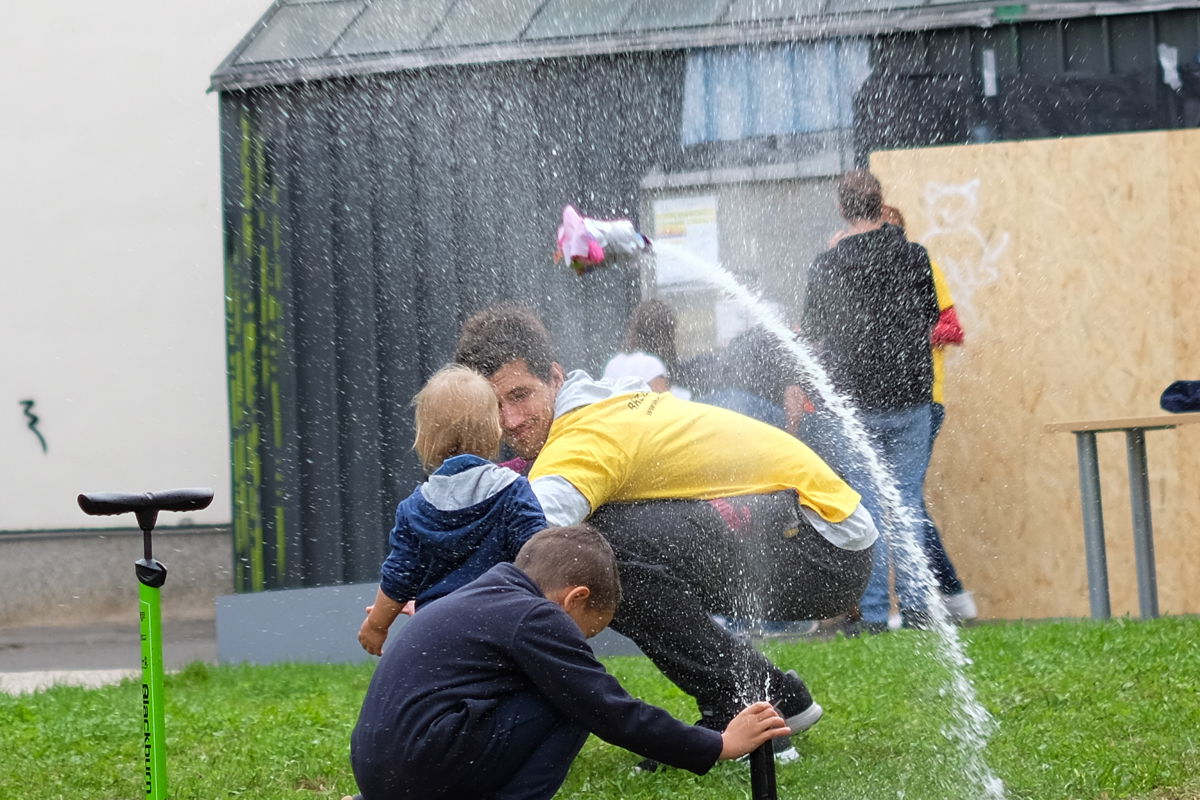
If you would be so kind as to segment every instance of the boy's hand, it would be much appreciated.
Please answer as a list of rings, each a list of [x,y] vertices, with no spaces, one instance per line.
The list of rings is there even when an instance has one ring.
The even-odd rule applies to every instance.
[[[769,740],[790,734],[785,720],[768,701],[760,701],[749,706],[732,719],[722,735],[723,744],[720,759],[724,760],[738,758],[751,752]]]

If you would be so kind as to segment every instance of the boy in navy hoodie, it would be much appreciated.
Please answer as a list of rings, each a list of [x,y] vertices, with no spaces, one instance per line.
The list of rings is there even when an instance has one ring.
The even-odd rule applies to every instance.
[[[391,552],[382,565],[380,587],[359,632],[359,642],[367,652],[379,656],[391,625],[398,616],[467,584],[498,563],[512,560],[524,542],[547,524],[527,479],[490,461],[497,456],[501,438],[497,397],[485,378],[466,367],[451,365],[436,372],[414,398],[416,430],[414,448],[430,478],[399,504],[390,538]]]
[[[620,587],[613,551],[601,534],[586,524],[540,531],[522,547],[513,564],[501,563],[470,584],[426,607],[398,632],[373,674],[351,742],[351,763],[363,800],[462,798],[504,800],[550,798],[559,788],[588,733],[655,760],[703,774],[718,760],[741,757],[772,738],[789,735],[787,723],[768,702],[757,702],[736,715],[724,732],[688,725],[628,695],[594,656],[586,640],[608,625],[620,600]]]

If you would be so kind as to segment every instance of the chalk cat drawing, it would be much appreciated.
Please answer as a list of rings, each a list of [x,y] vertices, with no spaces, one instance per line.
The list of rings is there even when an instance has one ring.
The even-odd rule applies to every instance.
[[[931,226],[919,240],[929,249],[932,258],[941,266],[951,287],[957,309],[968,324],[968,329],[981,327],[982,322],[973,305],[974,295],[981,289],[997,281],[1000,275],[998,264],[1009,243],[1009,233],[1000,231],[986,234],[979,228],[979,193],[981,181],[977,178],[962,184],[927,183],[924,189],[923,206]]]

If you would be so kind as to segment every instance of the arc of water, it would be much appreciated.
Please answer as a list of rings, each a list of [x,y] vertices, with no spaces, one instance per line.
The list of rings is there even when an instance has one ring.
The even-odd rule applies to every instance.
[[[974,687],[964,673],[970,661],[941,596],[917,538],[919,520],[914,510],[904,505],[890,470],[870,445],[867,433],[850,402],[835,390],[829,377],[807,345],[797,339],[775,311],[738,282],[736,278],[719,264],[699,257],[684,248],[669,242],[655,242],[656,251],[687,263],[695,274],[734,302],[755,319],[787,349],[806,376],[827,408],[838,418],[844,433],[868,468],[891,525],[882,520],[877,522],[890,547],[904,559],[911,574],[916,574],[924,591],[932,629],[937,635],[936,656],[951,675],[949,691],[962,713],[945,733],[957,744],[965,759],[969,778],[988,800],[1004,800],[1003,782],[987,766],[982,754],[996,723],[979,701]]]

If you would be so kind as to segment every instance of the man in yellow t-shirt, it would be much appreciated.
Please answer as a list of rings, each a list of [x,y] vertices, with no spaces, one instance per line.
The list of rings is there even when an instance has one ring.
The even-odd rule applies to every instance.
[[[673,682],[697,699],[703,725],[721,729],[750,697],[774,701],[794,733],[809,728],[823,713],[796,672],[785,672],[713,620],[714,613],[761,619],[821,619],[841,614],[859,598],[870,571],[877,530],[858,495],[801,441],[776,428],[729,411],[652,392],[640,378],[596,381],[580,370],[564,375],[544,326],[530,311],[495,307],[476,314],[463,327],[454,359],[486,375],[497,393],[505,440],[520,457],[533,462],[529,478],[550,525],[571,525],[586,519],[605,533],[617,555],[624,598],[611,627],[632,639]]]

